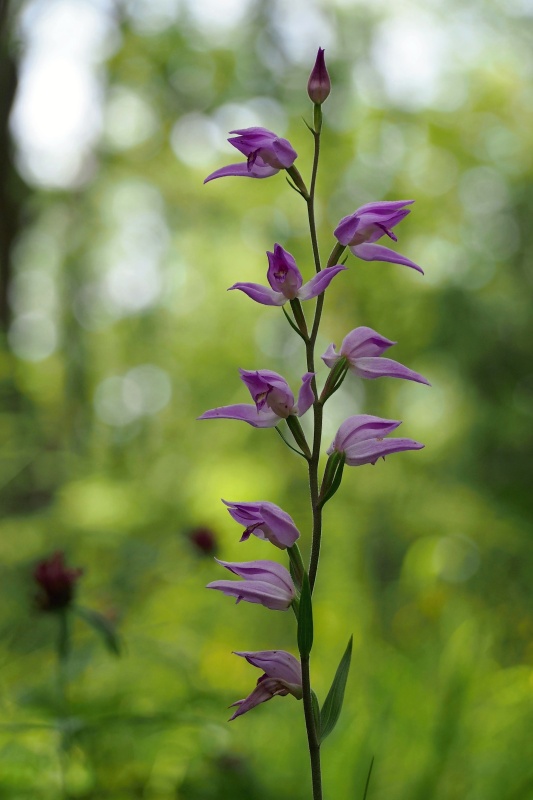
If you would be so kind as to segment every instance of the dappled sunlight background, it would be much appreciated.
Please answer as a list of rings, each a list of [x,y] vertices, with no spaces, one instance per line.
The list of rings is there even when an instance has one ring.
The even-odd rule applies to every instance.
[[[345,416],[362,412],[403,420],[402,435],[425,442],[425,449],[345,472],[342,488],[325,510],[325,535],[317,590],[313,676],[323,700],[348,637],[354,634],[354,653],[343,715],[323,750],[326,797],[362,798],[371,756],[376,756],[368,800],[525,800],[532,795],[533,652],[530,452],[533,414],[531,225],[533,96],[531,47],[533,6],[529,0],[363,3],[350,0],[32,0],[7,5],[0,56],[16,96],[1,107],[14,144],[2,166],[3,345],[0,354],[2,459],[0,654],[3,679],[0,734],[0,793],[4,797],[57,799],[64,770],[69,798],[284,799],[309,797],[306,743],[302,711],[293,698],[276,699],[228,726],[228,705],[250,692],[259,674],[231,651],[295,647],[294,616],[233,602],[203,587],[222,575],[211,555],[232,561],[284,556],[253,537],[240,545],[240,531],[220,501],[269,499],[293,515],[308,556],[310,519],[304,467],[275,434],[232,422],[195,422],[205,409],[249,400],[237,368],[276,370],[296,389],[306,368],[302,350],[279,310],[256,305],[239,292],[225,292],[236,281],[263,282],[274,241],[292,252],[306,280],[313,274],[305,205],[280,174],[266,181],[229,179],[201,185],[205,175],[236,158],[226,140],[229,130],[260,124],[291,140],[304,178],[309,174],[313,141],[301,118],[311,119],[305,85],[319,45],[324,47],[334,89],[326,104],[317,211],[321,249],[326,258],[338,220],[369,200],[416,198],[412,213],[400,226],[398,250],[424,267],[425,277],[399,266],[352,259],[328,291],[318,354],[358,325],[369,325],[398,343],[391,356],[428,377],[433,387],[389,381],[362,382],[350,377],[327,405],[326,445]],[[117,623],[124,653],[114,659],[79,621],[74,625],[68,721],[57,710],[54,619],[35,611],[31,574],[36,561],[59,549],[84,570],[78,600]],[[206,554],[191,535],[199,528],[211,531],[217,549]],[[71,744],[66,754],[57,751],[66,724]]]

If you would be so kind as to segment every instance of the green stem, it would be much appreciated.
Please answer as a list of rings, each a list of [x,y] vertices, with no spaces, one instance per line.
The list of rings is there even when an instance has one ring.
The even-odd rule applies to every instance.
[[[323,408],[322,403],[317,399],[313,405],[314,415],[314,431],[311,458],[309,462],[309,480],[313,520],[311,555],[309,570],[310,587],[312,592],[315,582],[320,550],[322,527],[322,513],[319,503],[319,489],[318,468],[322,438]],[[317,273],[321,271],[321,264],[317,238],[314,201],[320,151],[320,131],[315,130],[313,134],[314,140],[314,155],[309,196],[307,203],[309,224],[315,267]],[[314,353],[324,301],[324,292],[317,299],[314,319],[311,334],[306,344],[307,368],[309,372],[315,372],[314,359]],[[317,388],[315,379],[313,379],[312,387],[316,398],[318,398]]]
[[[318,397],[316,380],[314,376],[311,385],[316,399],[313,405],[314,421],[312,450],[308,459],[310,495],[313,519],[311,554],[309,573],[309,586],[311,593],[315,582],[319,556],[322,527],[322,513],[319,501],[319,484],[318,469],[322,436],[323,406]],[[322,790],[319,735],[315,724],[310,676],[309,656],[301,656],[303,703],[311,767],[313,800],[322,800]],[[307,205],[309,227],[316,274],[321,271],[320,255],[318,245],[315,215],[315,192],[320,151],[320,132],[321,124],[317,124],[316,107],[315,108],[315,130],[311,131],[314,139],[314,154],[309,193],[305,197]],[[315,347],[323,307],[324,297],[323,292],[317,299],[311,334],[305,339],[307,371],[315,374]]]
[[[62,609],[57,612],[58,625],[57,652],[57,676],[59,707],[60,713],[65,717],[68,713],[68,700],[67,689],[68,683],[67,666],[70,648],[70,628],[69,624],[68,613],[66,609]]]
[[[301,657],[303,701],[307,735],[311,766],[313,800],[322,800],[321,764],[320,763],[320,746],[314,720],[313,708],[311,692],[309,661],[309,657]]]
[[[313,132],[314,142],[314,155],[311,180],[309,194],[307,201],[309,223],[315,267],[317,273],[321,271],[321,267],[316,230],[315,213],[314,209],[315,191],[318,169],[318,165],[320,153],[320,132]]]
[[[58,632],[56,645],[57,661],[57,675],[58,709],[60,717],[60,734],[58,752],[58,756],[60,772],[61,792],[64,800],[68,800],[69,795],[66,784],[67,755],[70,744],[68,687],[68,659],[70,651],[70,629],[68,609],[62,609],[57,612],[58,626]]]

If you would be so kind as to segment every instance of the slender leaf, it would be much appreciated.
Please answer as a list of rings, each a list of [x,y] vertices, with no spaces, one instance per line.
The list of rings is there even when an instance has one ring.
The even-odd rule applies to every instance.
[[[299,651],[303,658],[308,658],[312,648],[313,640],[313,618],[311,593],[308,574],[304,572],[302,587],[299,605],[297,638]]]
[[[300,451],[296,448],[295,448],[286,440],[278,426],[275,426],[274,429],[282,439],[287,446],[293,451],[297,454],[304,458],[305,458],[305,455]]]
[[[81,619],[82,619],[99,634],[108,650],[118,657],[121,653],[121,646],[119,637],[114,626],[110,620],[100,613],[82,606],[75,606],[74,610]]]
[[[374,756],[372,756],[366,782],[364,795],[363,800],[366,800],[368,792],[372,770],[374,762]]]
[[[322,742],[333,730],[339,718],[343,703],[346,683],[350,667],[353,640],[353,636],[351,636],[346,649],[338,667],[329,692],[324,702],[321,712],[321,724],[320,741]]]
[[[305,341],[306,341],[305,337],[299,329],[297,325],[293,322],[284,307],[285,306],[281,306],[282,310],[286,318],[290,325],[297,334]]]
[[[311,689],[311,694],[312,706],[314,721],[318,739],[320,739],[321,724],[320,711],[318,699],[314,691]]]

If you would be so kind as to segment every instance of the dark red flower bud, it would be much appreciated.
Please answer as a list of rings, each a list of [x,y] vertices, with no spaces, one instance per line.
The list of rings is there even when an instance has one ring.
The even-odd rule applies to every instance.
[[[39,592],[36,598],[38,606],[42,611],[51,612],[67,608],[73,600],[77,581],[83,573],[83,569],[79,568],[74,569],[66,567],[64,553],[57,551],[52,556],[39,562],[35,568],[33,575],[35,580],[39,587]]]
[[[212,556],[217,552],[218,548],[217,539],[215,533],[209,528],[200,526],[191,530],[189,533],[189,540],[200,553],[207,556]]]
[[[308,80],[308,95],[313,103],[320,105],[326,100],[330,93],[331,87],[331,83],[325,63],[324,54],[324,49],[319,47],[315,64]]]

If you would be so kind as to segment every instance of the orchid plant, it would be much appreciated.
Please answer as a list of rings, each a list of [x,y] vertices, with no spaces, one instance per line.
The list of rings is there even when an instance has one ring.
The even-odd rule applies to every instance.
[[[294,164],[298,155],[290,143],[269,130],[258,127],[233,131],[236,136],[228,141],[245,156],[247,161],[221,168],[208,176],[205,182],[224,177],[268,178],[284,170],[290,185],[306,203],[315,274],[305,282],[293,256],[278,243],[268,253],[267,284],[236,282],[230,289],[239,290],[259,304],[281,307],[285,317],[304,345],[307,371],[302,377],[297,399],[284,377],[270,370],[240,370],[240,376],[250,393],[253,402],[218,407],[204,412],[198,419],[230,419],[245,422],[256,428],[275,428],[290,448],[306,461],[309,482],[312,523],[309,564],[305,566],[297,542],[301,535],[289,514],[270,501],[224,501],[232,518],[245,528],[240,541],[246,541],[252,534],[288,552],[289,569],[272,560],[238,562],[216,561],[239,580],[215,580],[207,586],[229,596],[275,610],[293,609],[297,620],[296,642],[300,658],[282,650],[234,652],[263,672],[249,696],[234,703],[233,720],[275,696],[291,695],[302,701],[310,756],[313,800],[322,799],[321,744],[332,731],[340,715],[351,658],[351,638],[341,660],[329,692],[321,706],[311,686],[310,661],[313,642],[313,615],[312,594],[316,581],[321,545],[323,508],[341,485],[344,467],[372,464],[393,453],[421,449],[424,445],[410,438],[388,437],[402,422],[365,414],[350,416],[341,424],[327,452],[328,458],[320,475],[324,408],[329,398],[339,388],[349,372],[362,379],[389,377],[429,384],[422,375],[391,359],[381,356],[396,343],[367,326],[357,327],[346,335],[338,351],[332,343],[321,358],[330,371],[320,391],[318,387],[315,351],[326,291],[333,279],[347,269],[340,261],[347,247],[355,257],[368,261],[384,261],[403,265],[422,273],[421,267],[393,250],[375,243],[384,236],[398,240],[393,230],[410,212],[411,200],[369,202],[341,220],[332,234],[337,240],[324,267],[320,256],[315,219],[315,193],[321,141],[322,107],[332,88],[321,47],[306,88],[314,107],[313,127],[307,125],[314,139],[314,155],[309,188]],[[309,442],[298,419],[313,409],[313,437]],[[305,316],[302,301],[315,301],[311,315]],[[281,432],[284,420],[289,432]]]

